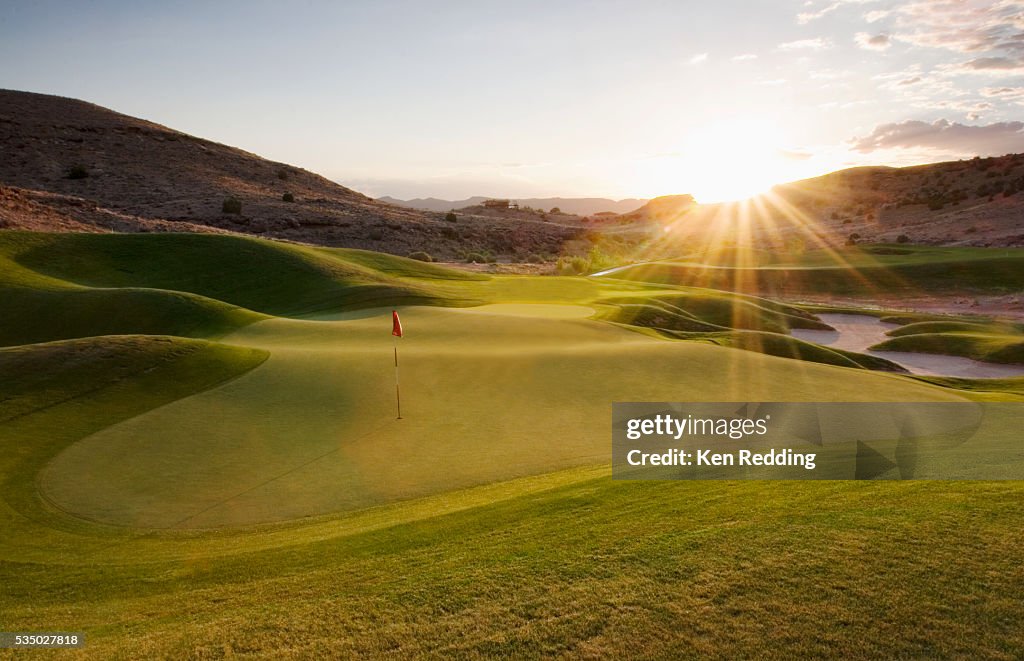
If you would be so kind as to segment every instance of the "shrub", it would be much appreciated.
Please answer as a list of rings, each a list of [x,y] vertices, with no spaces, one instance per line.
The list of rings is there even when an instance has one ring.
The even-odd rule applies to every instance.
[[[459,239],[459,233],[457,229],[452,227],[443,227],[441,231],[443,237],[450,239]]]
[[[434,260],[430,254],[424,251],[414,251],[408,255],[409,258],[425,262],[433,262]]]
[[[241,201],[234,197],[227,197],[222,204],[222,212],[228,214],[240,214],[242,209],[242,205]]]
[[[378,241],[384,239],[384,230],[378,227],[373,229],[368,233],[368,237],[372,240]]]
[[[552,207],[550,211],[551,214],[561,214],[561,211],[559,207]]]
[[[486,256],[478,252],[468,252],[465,257],[465,261],[468,263],[478,263],[480,264],[487,263],[488,260]]]
[[[277,175],[278,179],[283,180],[287,180],[289,177],[289,173],[284,169],[280,169],[277,171]]]
[[[855,241],[860,239],[861,237],[860,233],[855,232],[851,233],[848,237],[848,239]]]
[[[908,235],[904,234],[900,234],[897,238],[897,242],[901,244],[908,243],[910,242],[910,238]]]
[[[68,179],[83,179],[88,177],[89,175],[88,171],[85,166],[78,164],[69,167],[66,175]]]
[[[457,216],[454,210],[450,210],[445,216],[444,219],[449,222],[457,222]]]
[[[294,196],[291,192],[287,192],[282,195],[282,201],[287,202],[294,202],[295,200]]]
[[[539,264],[545,262],[544,258],[540,255],[535,253],[531,253],[533,254],[528,255],[526,259],[527,262],[533,264]]]

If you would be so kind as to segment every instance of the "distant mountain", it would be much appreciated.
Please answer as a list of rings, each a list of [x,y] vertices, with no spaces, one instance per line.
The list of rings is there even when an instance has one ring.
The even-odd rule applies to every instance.
[[[380,202],[308,171],[79,100],[20,91],[0,90],[0,228],[46,231],[135,232],[167,231],[244,233],[329,246],[354,247],[405,255],[423,250],[440,259],[455,259],[469,248],[498,255],[529,254],[558,254],[565,242],[574,238],[578,231],[552,223],[523,223],[514,219],[463,217],[456,226],[444,220],[442,214]],[[235,212],[224,202],[230,198],[241,203]]]
[[[603,212],[623,214],[637,209],[646,203],[647,199],[630,198],[615,200],[604,198],[556,198],[509,198],[520,205],[548,211],[552,208],[559,208],[563,213],[587,216]],[[383,202],[418,209],[441,212],[479,205],[486,200],[495,198],[476,196],[460,200],[445,200],[437,198],[420,198],[404,200],[386,196],[377,199]]]
[[[641,207],[632,209],[624,215],[624,220],[647,221],[671,221],[698,205],[692,195],[685,194],[679,195],[669,195],[657,197],[648,201]]]

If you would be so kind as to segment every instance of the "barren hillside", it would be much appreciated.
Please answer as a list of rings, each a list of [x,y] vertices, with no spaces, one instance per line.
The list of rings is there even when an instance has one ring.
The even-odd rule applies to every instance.
[[[519,226],[516,222],[466,216],[455,224],[443,221],[443,215],[382,203],[308,171],[74,99],[0,89],[0,183],[6,186],[0,198],[0,226],[59,231],[227,231],[254,234],[331,246],[359,247],[401,254],[424,250],[440,258],[456,258],[467,250],[480,250],[499,255],[534,252],[557,253],[573,231],[552,225]],[[226,213],[223,203],[231,197],[241,203],[240,213]]]
[[[881,167],[852,168],[809,179],[776,186],[771,192],[743,202],[696,205],[690,196],[668,196],[656,198],[637,211],[619,216],[620,222],[649,222],[672,227],[665,235],[690,243],[751,243],[762,246],[780,245],[799,240],[840,244],[851,241],[872,243],[893,242],[991,247],[1024,245],[1024,154],[1000,156],[901,168]]]

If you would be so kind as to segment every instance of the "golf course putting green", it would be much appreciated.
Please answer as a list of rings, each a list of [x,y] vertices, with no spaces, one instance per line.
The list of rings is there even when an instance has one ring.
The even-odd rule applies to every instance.
[[[268,361],[234,380],[113,425],[69,446],[41,471],[40,490],[49,503],[73,516],[96,522],[138,528],[203,528],[250,525],[358,509],[583,465],[609,462],[608,418],[610,401],[691,401],[696,394],[708,401],[815,401],[827,396],[838,401],[956,401],[957,393],[891,375],[819,365],[704,344],[663,341],[610,324],[573,317],[589,309],[583,306],[509,305],[488,309],[400,308],[407,336],[399,340],[404,419],[396,421],[390,309],[369,310],[343,321],[273,319],[252,324],[222,339],[223,344],[268,351]]]

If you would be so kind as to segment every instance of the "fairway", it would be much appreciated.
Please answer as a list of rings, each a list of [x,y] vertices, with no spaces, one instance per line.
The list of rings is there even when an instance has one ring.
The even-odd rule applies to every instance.
[[[389,310],[364,310],[343,321],[273,320],[256,323],[223,339],[224,343],[268,351],[271,357],[257,369],[225,385],[167,405],[90,436],[64,451],[43,473],[40,485],[47,500],[66,512],[101,523],[144,528],[194,528],[248,525],[354,509],[609,460],[607,401],[768,401],[816,399],[822,383],[831,383],[830,396],[839,400],[955,400],[955,394],[890,376],[805,363],[714,346],[660,340],[616,326],[576,318],[589,310],[585,306],[499,305],[476,309],[401,308],[407,336],[400,340],[404,420],[395,420]]]
[[[982,648],[992,656],[1020,654],[1019,628],[1021,489],[1013,483],[910,483],[868,485],[852,482],[620,483],[609,478],[611,401],[1019,401],[1023,380],[912,379],[862,355],[799,342],[786,333],[824,325],[807,310],[760,298],[698,288],[576,277],[466,276],[437,266],[370,252],[310,249],[236,237],[154,236],[69,237],[11,233],[0,238],[0,341],[0,386],[0,580],[0,612],[10,628],[31,628],[41,621],[87,630],[89,658],[339,656],[695,656],[723,650],[737,656],[760,656],[764,639],[815,656],[841,645],[862,655],[957,656]],[[924,619],[954,632],[935,642],[875,635],[881,608],[897,632]],[[396,420],[393,345],[400,355],[403,420]],[[992,471],[985,464],[945,466],[942,458],[917,470]],[[390,334],[392,305],[400,312],[406,335],[396,341]],[[818,636],[822,618],[845,623],[831,639]],[[707,630],[689,617],[697,612],[723,624]],[[909,329],[958,333],[963,327],[933,324]],[[922,593],[946,605],[938,614],[920,602]],[[948,529],[967,530],[950,544]]]

